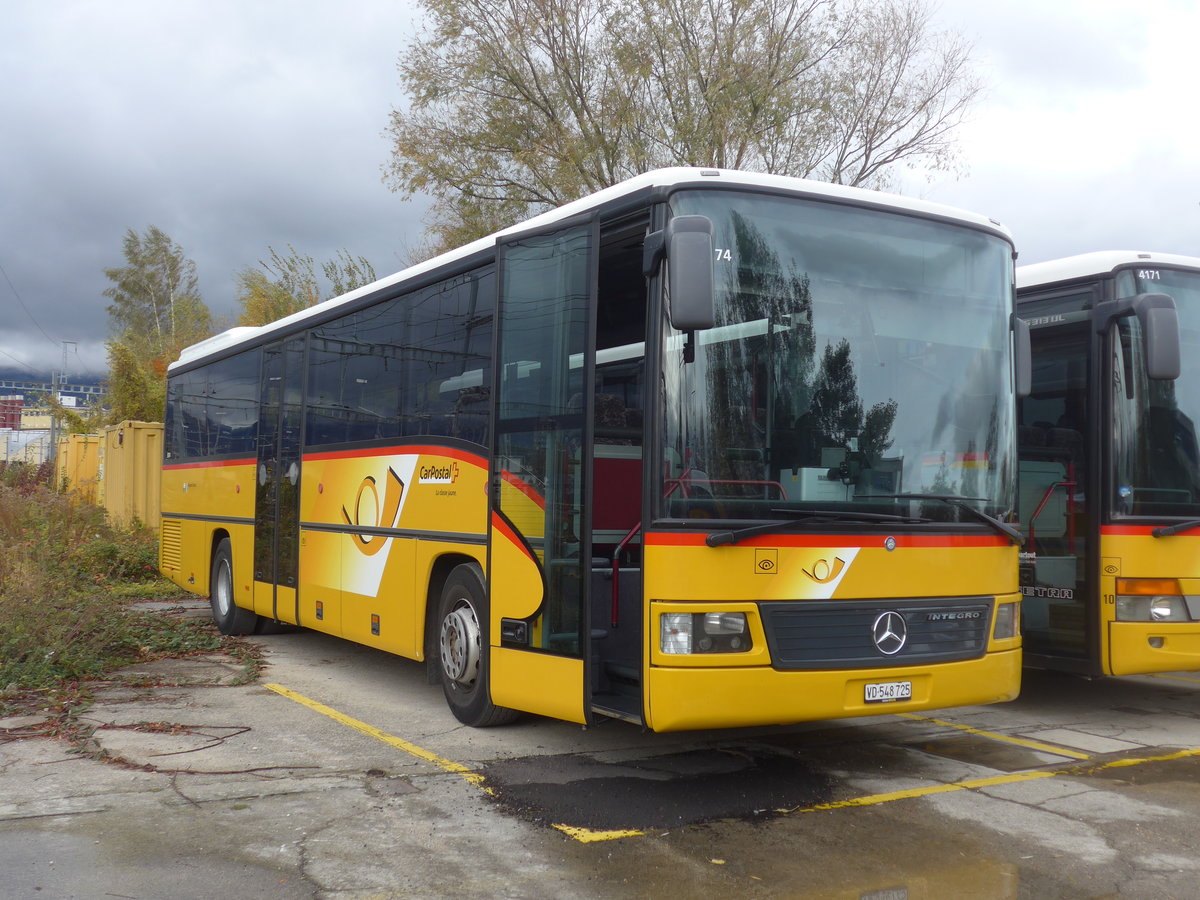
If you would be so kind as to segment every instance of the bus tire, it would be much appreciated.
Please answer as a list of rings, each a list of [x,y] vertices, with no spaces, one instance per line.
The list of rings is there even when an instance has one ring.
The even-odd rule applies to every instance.
[[[493,705],[490,695],[488,658],[489,644],[487,633],[488,617],[482,573],[476,564],[463,564],[453,569],[444,583],[438,606],[436,621],[437,666],[445,697],[454,716],[465,725],[483,727],[505,724],[519,716],[517,711]]]
[[[210,576],[210,603],[213,619],[219,631],[227,635],[241,635],[253,633],[258,623],[258,617],[254,612],[238,607],[234,601],[234,581],[232,573],[232,555],[230,539],[226,537],[220,541],[213,556]]]

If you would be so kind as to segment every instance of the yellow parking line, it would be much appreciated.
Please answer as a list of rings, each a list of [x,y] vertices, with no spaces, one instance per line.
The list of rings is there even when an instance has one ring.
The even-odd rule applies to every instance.
[[[460,764],[449,760],[393,735],[388,734],[372,726],[348,716],[330,707],[278,684],[265,684],[266,688],[373,738],[420,759],[428,762],[449,773],[458,775],[488,794],[492,794],[493,790],[485,785],[483,776]]]
[[[553,827],[577,841],[585,843],[612,840],[630,837],[644,836],[645,832],[638,830],[614,830],[602,831],[554,823]]]
[[[1165,762],[1200,756],[1200,748],[1190,748],[1159,756],[1123,758],[1111,760],[1097,767],[1097,770],[1112,768],[1121,768],[1156,762]]]
[[[1152,673],[1150,677],[1165,679],[1182,681],[1194,683],[1200,683],[1200,677],[1192,677],[1158,673]]]
[[[776,810],[784,814],[813,812],[852,807],[870,806],[895,801],[963,790],[969,790],[1052,777],[1092,775],[1107,769],[1131,767],[1151,763],[1174,761],[1187,758],[1200,757],[1200,748],[1190,748],[1158,756],[1144,757],[1125,757],[1096,764],[1082,764],[1055,770],[1038,770],[923,787],[863,796],[821,804]]]
[[[864,796],[809,806],[775,810],[780,813],[811,812],[851,807],[868,806],[931,795],[993,786],[1052,777],[1061,773],[1045,770],[1035,771],[954,782]]]
[[[898,713],[897,715],[914,720],[929,722],[993,740],[1008,743],[1038,751],[1075,759],[1086,760],[1090,758],[1088,754],[1054,745],[1046,744],[1028,739],[983,730],[972,727],[943,720],[909,713]]]
[[[467,767],[440,756],[408,741],[385,732],[281,685],[272,683],[263,685],[268,689],[364,734],[411,755],[428,762],[449,773],[458,775],[488,795],[494,795],[494,791],[486,785],[483,776]],[[601,831],[555,823],[555,828],[575,840],[585,843],[618,839],[635,836],[642,836],[644,832],[633,830],[617,830]]]

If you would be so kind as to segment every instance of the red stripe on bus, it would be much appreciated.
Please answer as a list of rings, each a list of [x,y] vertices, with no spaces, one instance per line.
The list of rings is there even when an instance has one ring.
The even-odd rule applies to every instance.
[[[245,458],[241,459],[197,462],[175,463],[164,463],[162,469],[167,470],[199,469],[204,468],[227,467],[247,465],[253,465],[258,461],[254,458]]]
[[[1105,525],[1101,526],[1101,536],[1150,536],[1153,529],[1171,524],[1168,522],[1158,524],[1152,525]]]
[[[819,547],[843,546],[865,548],[883,546],[885,538],[858,534],[780,535],[761,535],[739,541],[735,546],[760,547]],[[898,548],[942,548],[995,547],[1009,545],[1007,538],[987,536],[950,535],[926,536],[900,534],[892,536]],[[707,533],[650,533],[645,536],[646,545],[665,546],[705,546]]]
[[[502,470],[501,475],[502,479],[518,491],[530,499],[541,509],[545,510],[545,498],[541,495],[530,485],[526,482],[507,470]]]

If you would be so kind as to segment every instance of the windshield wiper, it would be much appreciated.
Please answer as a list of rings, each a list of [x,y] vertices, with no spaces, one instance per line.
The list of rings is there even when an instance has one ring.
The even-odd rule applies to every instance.
[[[955,495],[916,493],[899,493],[874,496],[898,499],[935,500],[943,502],[960,510],[964,511],[1008,538],[1019,547],[1023,547],[1025,543],[1025,537],[1019,530],[1004,522],[970,505],[964,501],[971,500],[981,501],[985,498],[968,498]]]
[[[794,527],[824,524],[839,521],[880,522],[898,522],[909,523],[927,521],[918,517],[852,511],[826,510],[806,510],[772,509],[771,513],[782,514],[798,514],[798,518],[774,521],[767,523],[729,531],[709,533],[705,541],[708,547],[714,547],[735,543],[745,538],[776,531],[789,530]]]
[[[1151,531],[1152,536],[1159,538],[1174,535],[1193,528],[1200,527],[1200,520],[1191,520],[1168,526],[1154,527]]]

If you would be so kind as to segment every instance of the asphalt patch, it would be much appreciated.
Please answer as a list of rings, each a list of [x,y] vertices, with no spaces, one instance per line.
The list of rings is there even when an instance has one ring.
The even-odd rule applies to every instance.
[[[741,746],[735,749],[706,749],[606,763],[586,756],[532,757],[495,761],[482,770],[494,802],[510,813],[532,822],[597,830],[662,829],[725,819],[764,820],[786,809],[829,801],[833,795],[836,780],[797,758],[772,752],[769,748],[751,749]]]

